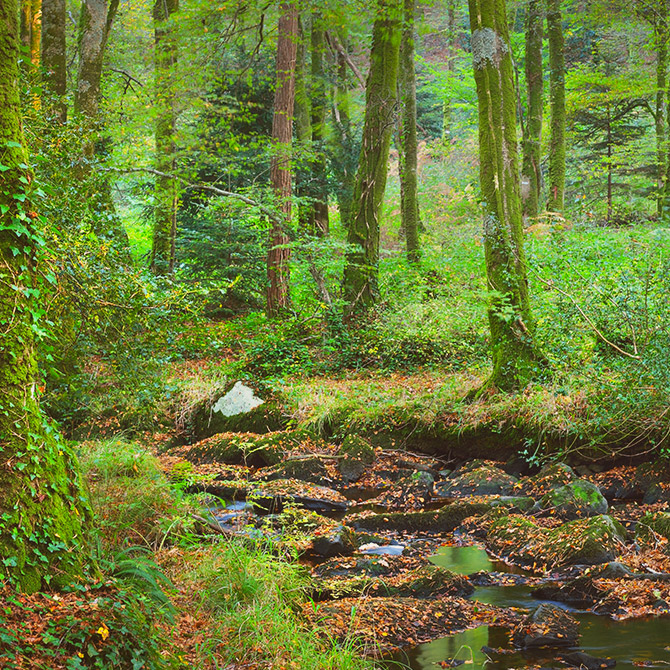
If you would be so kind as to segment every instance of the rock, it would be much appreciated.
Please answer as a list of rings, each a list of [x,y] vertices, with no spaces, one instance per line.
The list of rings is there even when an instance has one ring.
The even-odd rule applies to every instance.
[[[518,480],[497,467],[486,464],[474,468],[469,464],[451,475],[449,479],[437,483],[435,487],[435,495],[443,497],[465,497],[475,495],[508,495],[512,493]]]
[[[259,469],[254,478],[260,481],[270,481],[278,479],[296,479],[307,482],[324,485],[332,487],[335,483],[324,463],[319,457],[309,457],[300,459],[291,459],[270,468]]]
[[[563,584],[557,583],[551,583],[544,585],[532,590],[533,597],[542,600],[546,600],[563,603],[581,609],[593,608],[602,599],[605,594],[602,590],[595,586],[591,575],[587,575],[567,582]]]
[[[311,551],[317,555],[326,558],[330,558],[336,556],[344,556],[353,554],[357,548],[357,540],[356,533],[349,527],[340,524],[333,528],[314,536],[311,545]]]
[[[554,605],[543,603],[513,630],[512,639],[515,646],[524,649],[534,649],[542,647],[557,647],[574,646],[579,638],[579,626],[577,621],[561,608]]]
[[[262,514],[281,512],[285,503],[290,502],[312,511],[323,513],[341,512],[348,510],[349,502],[339,493],[326,487],[319,486],[296,480],[275,480],[267,482],[254,482],[255,488],[247,493],[247,497],[253,506],[255,511]]]
[[[543,467],[541,471],[533,476],[521,481],[521,490],[527,495],[538,498],[543,496],[553,489],[558,488],[567,484],[577,477],[570,467],[562,463],[555,463]]]
[[[338,469],[342,477],[347,484],[355,481],[361,477],[365,471],[375,461],[375,453],[374,449],[370,443],[362,437],[355,435],[348,435],[344,440],[338,454],[341,458],[338,464]]]
[[[587,480],[575,480],[563,486],[554,489],[545,494],[540,501],[540,507],[544,510],[553,510],[559,516],[565,519],[573,519],[601,515],[607,513],[609,506],[607,501],[600,492],[597,486]]]
[[[368,555],[380,555],[399,556],[403,554],[405,546],[401,545],[378,545],[375,543],[369,543],[359,547],[358,551],[363,554]]]
[[[643,492],[639,486],[634,482],[634,475],[632,467],[621,467],[609,471],[602,476],[598,478],[598,485],[602,494],[608,501],[619,500],[626,500],[643,497]]]
[[[654,483],[646,490],[642,500],[643,504],[652,505],[661,502],[666,502],[670,501],[670,486],[666,483]]]
[[[616,666],[616,660],[609,658],[598,658],[584,652],[577,651],[562,655],[561,658],[568,666],[579,668],[583,670],[604,670],[608,668],[612,668]]]
[[[594,565],[612,561],[621,551],[626,536],[625,529],[616,521],[605,515],[575,520],[555,528],[548,529],[539,527],[531,520],[517,515],[501,517],[491,525],[487,538],[487,545],[497,554],[505,557],[518,564],[529,567],[555,567],[569,565]]]
[[[670,540],[670,512],[648,512],[641,517],[636,526],[636,539],[644,543],[650,543],[655,544],[659,536]]]
[[[402,478],[388,490],[367,502],[377,506],[400,510],[413,510],[422,509],[430,501],[434,485],[434,479],[428,472],[416,471],[410,475]]]

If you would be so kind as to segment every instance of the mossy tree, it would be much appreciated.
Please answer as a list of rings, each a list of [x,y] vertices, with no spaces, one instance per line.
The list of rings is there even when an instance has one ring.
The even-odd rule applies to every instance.
[[[18,81],[19,33],[17,0],[5,0],[0,6],[0,165],[0,360],[0,526],[0,579],[15,583],[22,590],[32,592],[47,585],[59,586],[82,574],[87,562],[87,545],[84,528],[89,515],[74,457],[40,411],[38,374],[34,348],[34,334],[38,327],[40,289],[36,267],[37,250],[40,244],[39,218],[32,210],[30,202],[32,175],[28,167],[21,126]]]
[[[523,182],[522,194],[523,198],[523,214],[531,218],[538,216],[541,185],[541,139],[543,108],[543,73],[542,60],[543,26],[543,11],[542,0],[528,0],[526,21],[525,50],[525,71],[527,90],[527,116],[524,130],[522,174]]]
[[[566,124],[565,91],[565,69],[564,40],[560,0],[547,0],[547,26],[549,49],[550,87],[550,129],[548,191],[547,211],[559,214],[563,214],[566,168],[566,146],[565,142]]]
[[[516,102],[512,56],[504,0],[469,0],[472,51],[479,110],[480,179],[484,208],[484,242],[490,301],[488,312],[491,334],[493,369],[491,376],[484,386],[510,390],[522,385],[536,373],[542,358],[535,343],[528,293],[526,263],[523,246],[521,201],[517,151]]]
[[[177,59],[177,42],[173,16],[179,10],[179,0],[155,0],[153,10],[154,32],[155,93],[156,109],[155,130],[156,156],[155,162],[157,171],[168,174],[174,171],[176,156],[176,95],[175,70]],[[174,271],[178,196],[176,180],[165,176],[156,176],[152,250],[150,268],[156,275],[172,275]]]
[[[417,115],[414,35],[415,17],[415,0],[404,0],[402,34],[399,67],[399,94],[401,109],[400,183],[401,187],[401,223],[405,234],[407,258],[412,263],[417,263],[420,258],[418,185],[418,166]]]
[[[345,315],[349,318],[358,313],[366,313],[378,300],[379,247],[380,235],[379,217],[387,180],[387,165],[391,138],[396,110],[398,66],[402,9],[400,0],[379,0],[376,6],[376,17],[373,28],[370,67],[366,84],[366,96],[365,115],[361,149],[353,196],[354,210],[352,214],[347,237],[349,246],[344,273],[344,295],[346,302]]]
[[[64,123],[67,117],[67,103],[65,99],[67,84],[66,40],[66,0],[43,0],[42,7],[42,28],[41,47],[42,65],[44,73],[43,80],[45,91],[48,95],[47,103],[53,117],[59,122]]]

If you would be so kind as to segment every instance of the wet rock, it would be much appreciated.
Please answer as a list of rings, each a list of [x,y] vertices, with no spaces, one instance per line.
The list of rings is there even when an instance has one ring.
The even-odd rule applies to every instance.
[[[575,579],[563,584],[557,583],[547,584],[532,590],[533,597],[542,600],[548,600],[563,603],[580,609],[593,608],[604,597],[605,593],[594,584],[593,577],[589,575]]]
[[[513,630],[512,639],[515,646],[525,649],[534,649],[544,647],[557,647],[574,646],[579,638],[579,626],[577,621],[561,608],[550,604],[543,603]]]
[[[430,501],[434,485],[434,478],[428,472],[417,471],[402,478],[388,490],[379,496],[368,501],[373,504],[382,507],[399,510],[413,510],[422,509]]]
[[[597,478],[597,483],[602,494],[608,501],[619,500],[628,500],[643,497],[643,490],[636,484],[632,468],[628,467],[621,467],[609,471]]]
[[[338,469],[343,479],[347,483],[354,482],[360,478],[366,470],[375,461],[375,453],[374,449],[370,443],[362,437],[355,435],[348,435],[344,440],[338,454],[341,457],[338,464]]]
[[[670,512],[649,512],[643,515],[636,525],[636,539],[644,543],[650,542],[655,544],[659,536],[666,539],[670,539]]]
[[[437,483],[435,487],[435,495],[443,497],[465,497],[475,495],[509,495],[514,491],[514,487],[518,480],[497,467],[486,464],[473,468],[470,464],[458,470],[446,480]]]
[[[325,558],[330,558],[336,556],[344,556],[353,554],[357,550],[358,544],[358,540],[355,532],[349,527],[340,524],[314,536],[311,543],[311,549],[312,553]]]
[[[584,652],[579,651],[562,655],[561,658],[567,665],[584,670],[604,670],[608,668],[612,668],[616,666],[616,660],[609,658],[598,658]]]
[[[594,565],[612,561],[620,552],[626,537],[625,529],[609,516],[604,515],[575,520],[551,529],[539,527],[532,520],[516,515],[501,517],[491,525],[487,538],[487,544],[496,553],[520,565],[528,567],[555,567],[567,565]]]
[[[572,519],[588,517],[606,514],[609,507],[607,500],[601,494],[597,486],[587,480],[575,480],[563,486],[554,489],[545,494],[540,501],[540,507],[544,510],[553,510],[557,516],[566,519]]]
[[[247,493],[247,497],[254,507],[255,511],[262,514],[281,512],[286,502],[292,503],[313,511],[321,513],[343,512],[347,510],[349,503],[341,494],[329,488],[310,484],[297,480],[276,480],[267,482],[254,482],[255,488]]]
[[[291,459],[270,468],[263,468],[256,473],[255,478],[260,481],[272,481],[278,479],[296,479],[307,482],[333,487],[336,483],[332,478],[323,460],[317,457],[309,457],[298,459]]]
[[[642,503],[650,505],[662,502],[670,502],[670,486],[666,483],[653,483],[646,491],[643,496]]]
[[[540,498],[552,490],[558,488],[567,484],[576,478],[574,471],[568,466],[562,463],[553,463],[542,468],[539,473],[521,481],[521,489],[525,494],[536,498]]]

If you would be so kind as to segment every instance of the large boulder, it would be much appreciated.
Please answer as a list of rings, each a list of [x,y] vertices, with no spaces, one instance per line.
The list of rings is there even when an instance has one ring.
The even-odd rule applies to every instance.
[[[512,633],[512,639],[515,646],[524,649],[535,649],[545,647],[567,647],[576,645],[579,638],[579,623],[563,609],[554,605],[543,603],[514,629]]]
[[[540,507],[544,510],[551,510],[558,516],[565,519],[572,519],[588,517],[606,514],[609,507],[608,502],[593,483],[579,479],[562,486],[551,490],[543,496],[540,502]]]
[[[543,467],[538,473],[521,481],[521,487],[524,493],[535,498],[540,498],[552,490],[564,486],[574,480],[576,476],[574,472],[568,465],[561,463],[553,463]]]
[[[391,488],[375,498],[368,500],[367,503],[390,509],[408,511],[418,510],[424,508],[431,498],[435,480],[431,474],[421,471],[416,471],[410,475],[404,477],[394,484]]]
[[[542,568],[572,565],[594,565],[609,562],[615,559],[623,547],[626,536],[625,529],[616,521],[605,515],[575,520],[554,528],[549,529],[537,526],[532,520],[516,515],[498,518],[491,526],[486,541],[490,549],[497,554],[525,567]]]
[[[656,511],[658,512],[648,512],[641,517],[636,526],[635,534],[637,540],[643,543],[649,543],[656,544],[659,538],[663,538],[670,541],[670,512]]]
[[[343,479],[347,483],[352,483],[359,479],[367,469],[375,461],[375,451],[373,446],[365,439],[357,435],[352,434],[345,437],[342,445],[338,453],[339,458],[338,469]]]
[[[517,479],[495,466],[484,463],[475,468],[470,464],[454,472],[448,479],[438,482],[435,487],[435,495],[442,497],[465,497],[475,495],[508,495],[512,494],[517,483]]]
[[[295,479],[321,485],[332,487],[336,484],[324,462],[320,457],[309,457],[290,459],[271,467],[258,470],[255,474],[254,479],[261,481],[270,481],[278,479]]]

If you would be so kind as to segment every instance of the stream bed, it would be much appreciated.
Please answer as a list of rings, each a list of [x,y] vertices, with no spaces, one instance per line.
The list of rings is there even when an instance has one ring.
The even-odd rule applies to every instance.
[[[617,621],[587,612],[576,610],[560,603],[554,603],[570,612],[580,623],[580,642],[578,647],[563,650],[549,649],[522,652],[512,647],[507,629],[495,626],[481,626],[400,651],[376,662],[376,667],[382,670],[405,668],[413,670],[432,670],[443,667],[454,667],[462,664],[468,667],[500,670],[567,667],[559,658],[563,653],[579,650],[596,657],[614,659],[619,670],[630,670],[641,667],[666,668],[670,666],[670,617],[651,617]],[[459,574],[469,575],[483,571],[490,572],[523,573],[489,557],[485,550],[476,546],[445,546],[429,559],[436,565]],[[531,596],[530,587],[523,585],[477,587],[471,599],[502,607],[533,609],[540,602]]]

